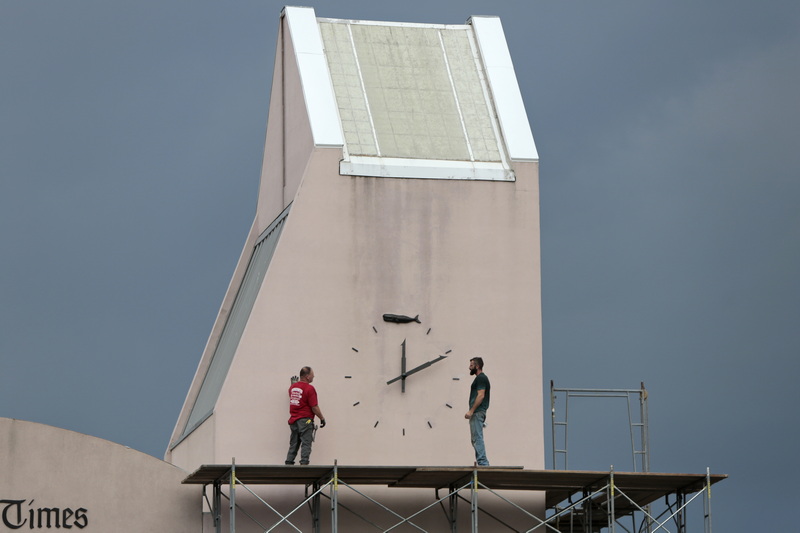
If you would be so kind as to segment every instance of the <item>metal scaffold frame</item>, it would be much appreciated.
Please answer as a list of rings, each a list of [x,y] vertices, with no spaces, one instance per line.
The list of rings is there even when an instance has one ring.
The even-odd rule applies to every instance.
[[[568,430],[570,398],[620,398],[626,400],[630,440],[633,472],[650,472],[649,434],[648,419],[648,394],[643,382],[640,389],[606,389],[584,388],[556,388],[550,380],[552,456],[552,467],[555,469],[568,470]],[[638,403],[638,409],[632,406]],[[562,459],[561,464],[558,457]]]
[[[427,531],[413,520],[436,506],[442,507],[450,533],[465,531],[477,532],[480,523],[514,531],[559,533],[638,532],[684,533],[688,531],[687,508],[692,502],[703,500],[703,533],[711,533],[711,485],[728,476],[711,474],[708,468],[705,474],[668,474],[617,472],[534,471],[517,468],[473,467],[381,467],[333,466],[305,467],[269,465],[236,466],[235,460],[229,465],[205,465],[183,482],[213,487],[212,502],[206,501],[211,511],[216,533],[222,533],[223,498],[228,499],[229,523],[228,533],[235,533],[237,516],[241,512],[266,533],[284,525],[296,531],[302,530],[290,520],[305,506],[310,510],[313,533],[321,533],[322,497],[330,501],[330,533],[339,533],[340,509],[359,517],[370,530],[388,532],[405,525],[421,531]],[[358,485],[382,485],[390,487],[433,488],[436,496],[416,511],[404,517],[355,487]],[[305,496],[287,513],[283,515],[247,485],[306,485]],[[393,522],[389,527],[378,525],[339,502],[339,492],[343,488],[374,504],[387,513]],[[523,529],[516,529],[481,507],[481,501],[490,495],[523,515],[530,523]],[[542,517],[500,494],[505,490],[523,490],[544,492],[546,511]],[[245,491],[276,515],[274,524],[262,524],[237,503],[237,491]],[[466,528],[458,521],[458,503],[469,502],[470,525]],[[663,497],[667,501],[666,510],[654,516],[649,504]],[[634,517],[632,529],[619,521],[626,517]],[[640,527],[636,526],[636,514],[642,517]],[[223,485],[229,485],[228,495],[223,493]],[[671,494],[674,503],[667,502]],[[461,494],[468,491],[469,499]]]

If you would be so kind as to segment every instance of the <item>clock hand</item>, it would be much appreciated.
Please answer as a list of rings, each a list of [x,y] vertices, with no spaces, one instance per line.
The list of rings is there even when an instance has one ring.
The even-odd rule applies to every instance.
[[[434,364],[448,357],[444,355],[440,355],[440,356],[432,360],[422,364],[388,381],[387,380],[387,385],[391,384],[401,379],[404,379],[409,376]]]
[[[401,370],[401,376],[406,376],[406,340],[404,339],[402,346]],[[405,379],[402,380],[401,387],[401,392],[404,393],[405,391]]]
[[[428,367],[448,357],[444,355],[437,356],[437,358],[422,364],[409,371],[405,373],[406,376],[410,375]]]

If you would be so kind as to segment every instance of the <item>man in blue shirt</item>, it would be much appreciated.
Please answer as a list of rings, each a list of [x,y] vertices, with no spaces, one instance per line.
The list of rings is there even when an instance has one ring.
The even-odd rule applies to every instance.
[[[483,429],[485,424],[486,412],[489,406],[490,400],[490,383],[488,378],[483,371],[483,361],[481,357],[471,358],[469,368],[470,374],[475,376],[470,389],[469,404],[470,408],[464,417],[469,420],[472,445],[474,447],[477,465],[482,466],[489,466],[489,462],[487,458],[483,436]]]

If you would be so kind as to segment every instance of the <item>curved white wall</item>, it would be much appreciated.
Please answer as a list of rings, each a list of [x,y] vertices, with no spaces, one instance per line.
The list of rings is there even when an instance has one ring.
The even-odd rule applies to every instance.
[[[106,440],[41,424],[0,417],[0,532],[16,530],[61,529],[120,533],[149,531],[190,532],[195,533],[201,529],[201,487],[180,485],[187,474],[179,468],[148,455]]]

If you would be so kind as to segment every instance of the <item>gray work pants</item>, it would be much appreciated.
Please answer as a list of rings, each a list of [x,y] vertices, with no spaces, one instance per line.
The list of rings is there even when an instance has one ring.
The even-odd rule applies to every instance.
[[[299,449],[301,458],[300,465],[309,464],[310,455],[312,446],[314,430],[313,418],[301,418],[290,425],[291,433],[288,454],[285,462],[288,466],[294,464]]]

